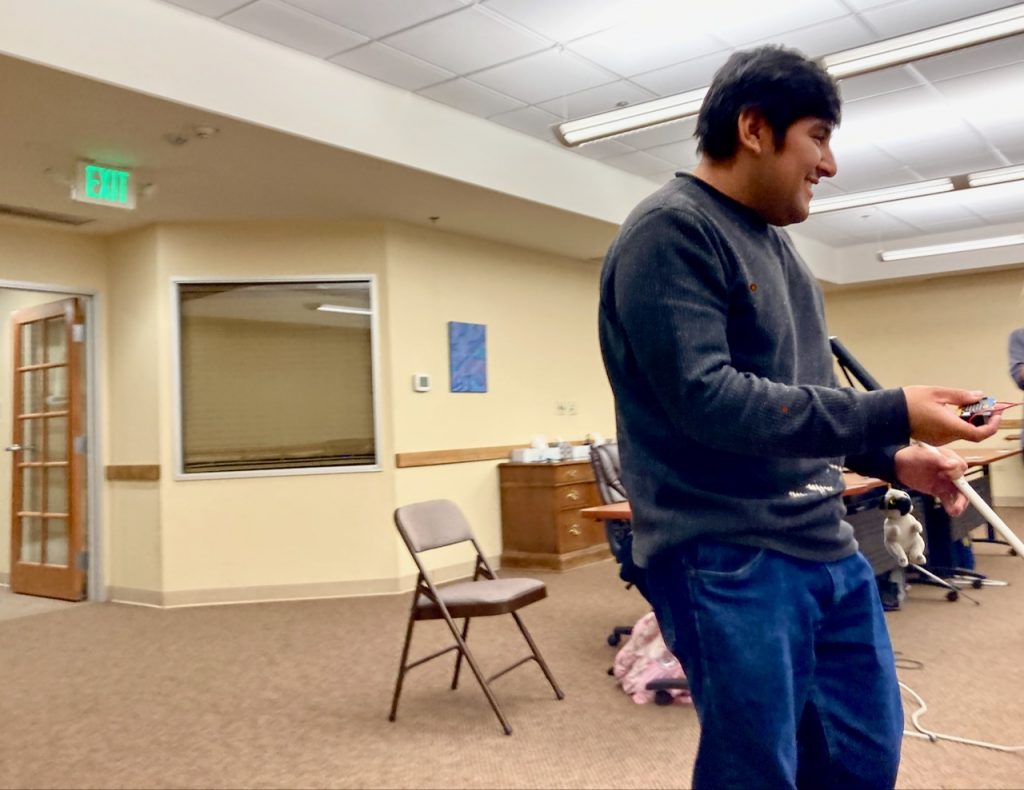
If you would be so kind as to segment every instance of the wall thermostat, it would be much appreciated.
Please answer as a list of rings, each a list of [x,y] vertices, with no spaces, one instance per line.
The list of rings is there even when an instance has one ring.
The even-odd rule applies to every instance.
[[[413,374],[413,389],[417,392],[428,392],[431,388],[431,382],[429,374],[421,373]]]

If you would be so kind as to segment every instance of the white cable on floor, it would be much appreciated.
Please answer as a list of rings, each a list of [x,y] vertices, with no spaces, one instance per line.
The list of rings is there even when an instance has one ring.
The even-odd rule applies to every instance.
[[[913,697],[920,707],[911,716],[911,720],[917,732],[904,729],[904,736],[916,737],[935,742],[939,740],[946,740],[967,745],[971,745],[1003,752],[1024,752],[1024,746],[1004,746],[976,740],[938,733],[926,729],[917,721],[928,709],[923,699],[912,689],[903,682],[899,682],[899,686]]]

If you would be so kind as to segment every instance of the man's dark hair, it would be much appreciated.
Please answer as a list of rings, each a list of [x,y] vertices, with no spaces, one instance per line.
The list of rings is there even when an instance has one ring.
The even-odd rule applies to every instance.
[[[737,118],[744,109],[757,108],[773,131],[775,146],[781,147],[789,127],[800,118],[815,117],[838,124],[841,116],[841,103],[837,86],[831,77],[820,65],[794,50],[779,46],[771,45],[734,53],[716,73],[699,113],[695,135],[698,141],[698,151],[715,160],[727,160],[736,153],[738,146]]]

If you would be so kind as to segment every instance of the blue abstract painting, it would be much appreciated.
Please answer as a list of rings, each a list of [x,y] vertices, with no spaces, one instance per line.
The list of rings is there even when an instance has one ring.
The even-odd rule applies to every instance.
[[[452,392],[487,392],[486,361],[486,325],[467,323],[453,321],[448,323],[450,375],[450,388]]]

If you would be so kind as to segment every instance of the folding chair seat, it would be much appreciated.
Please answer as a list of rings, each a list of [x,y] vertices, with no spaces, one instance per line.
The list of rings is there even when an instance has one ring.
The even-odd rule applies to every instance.
[[[511,734],[512,730],[490,687],[490,682],[532,659],[537,662],[560,701],[564,696],[516,610],[546,597],[546,587],[542,581],[523,578],[499,579],[486,561],[461,510],[450,500],[433,500],[399,507],[394,514],[396,526],[418,569],[418,573],[389,720],[394,722],[405,675],[412,668],[452,651],[457,652],[451,688],[457,689],[462,660],[466,660],[507,735]],[[530,649],[530,654],[488,678],[484,677],[466,642],[471,618],[502,615],[511,615]],[[469,541],[476,554],[473,580],[436,587],[431,580],[419,555],[429,550]],[[408,661],[414,624],[418,620],[444,619],[454,639],[455,644],[412,662]],[[465,618],[461,631],[455,623],[456,618]]]

